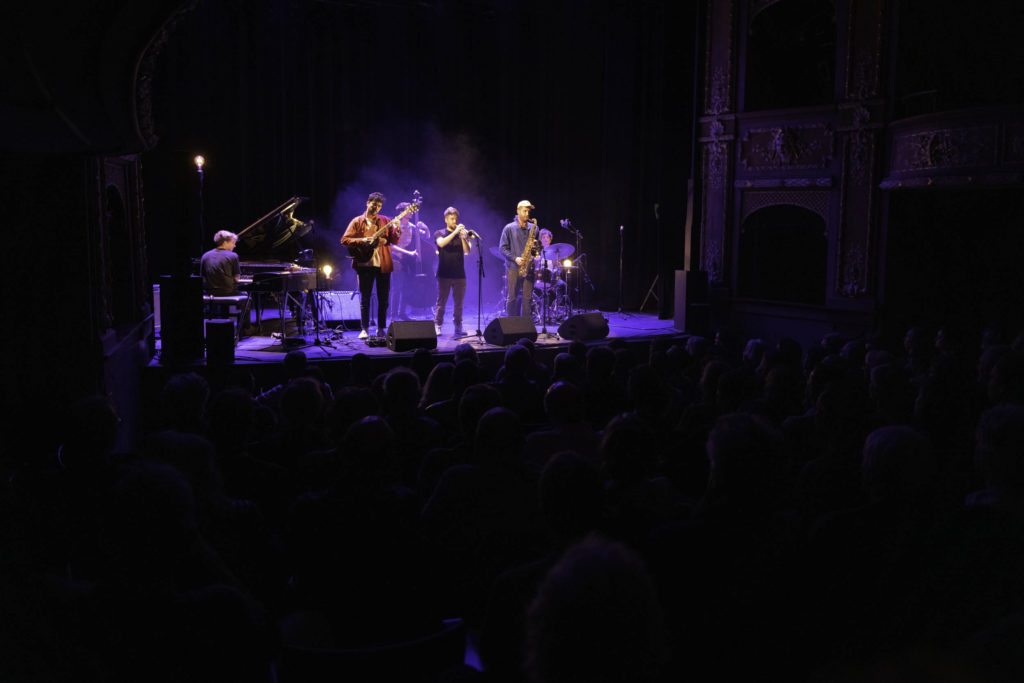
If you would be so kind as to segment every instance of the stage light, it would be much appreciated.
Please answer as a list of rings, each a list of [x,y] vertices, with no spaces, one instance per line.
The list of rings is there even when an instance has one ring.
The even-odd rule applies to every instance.
[[[333,269],[331,265],[324,265],[321,269],[324,274],[326,278],[330,279]]]
[[[205,158],[201,155],[196,155],[193,160],[199,172],[202,172],[205,164]]]
[[[573,264],[571,259],[567,259],[563,260],[562,265],[564,267],[572,267]]]

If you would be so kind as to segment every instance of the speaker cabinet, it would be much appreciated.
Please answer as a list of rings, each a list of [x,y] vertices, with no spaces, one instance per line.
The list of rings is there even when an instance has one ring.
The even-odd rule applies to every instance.
[[[497,317],[489,323],[484,331],[484,337],[486,342],[493,345],[506,346],[513,344],[523,337],[535,342],[537,338],[537,330],[530,316]]]
[[[161,334],[161,364],[186,363],[201,359],[203,354],[203,301],[201,279],[195,276],[176,276],[164,275],[159,278],[160,282]]]
[[[433,321],[417,321],[393,321],[388,328],[386,338],[387,347],[393,351],[407,351],[422,348],[430,350],[437,348],[437,338]]]
[[[232,364],[235,359],[235,321],[230,319],[213,319],[205,321],[206,350],[207,365],[220,364]]]
[[[358,291],[341,291],[322,291],[318,293],[323,319],[328,322],[349,321],[360,321],[360,300]]]
[[[586,341],[602,339],[609,335],[609,325],[607,319],[599,312],[575,314],[562,323],[558,329],[558,335],[564,339]]]
[[[710,311],[708,273],[704,271],[693,271],[675,270],[674,309],[674,327],[681,332],[685,332],[702,336],[710,336]]]

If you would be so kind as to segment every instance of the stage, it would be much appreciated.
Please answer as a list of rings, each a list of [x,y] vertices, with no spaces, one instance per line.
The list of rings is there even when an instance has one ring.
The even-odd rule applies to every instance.
[[[408,362],[418,345],[402,350],[391,350],[382,339],[374,343],[359,339],[359,328],[350,321],[328,326],[321,326],[319,335],[313,332],[297,336],[290,319],[286,325],[286,337],[283,343],[278,332],[265,333],[277,327],[275,319],[264,320],[262,332],[242,337],[226,360],[231,364],[248,366],[256,374],[260,366],[279,366],[288,351],[302,351],[310,362],[325,366],[348,361],[357,354],[365,354],[383,369]],[[600,314],[608,322],[608,335],[583,341],[589,346],[621,340],[632,346],[639,344],[646,345],[656,337],[682,338],[682,332],[673,328],[673,320],[660,320],[655,313],[633,312],[591,312]],[[467,343],[476,349],[482,363],[489,365],[500,365],[506,346],[488,343],[483,334],[496,315],[482,317],[480,324],[481,335],[477,335],[476,320],[464,322],[468,336],[456,337],[452,323],[446,322],[436,340],[436,347],[430,352],[440,360],[450,359],[458,344]],[[560,323],[555,323],[535,325],[537,335],[535,346],[539,358],[549,359],[569,346],[571,340],[558,336]],[[208,350],[205,357],[197,356],[189,362],[171,362],[163,356],[161,342],[157,340],[154,354],[149,364],[150,368],[194,369],[219,364],[216,352],[211,360]],[[427,319],[418,328],[432,329]]]

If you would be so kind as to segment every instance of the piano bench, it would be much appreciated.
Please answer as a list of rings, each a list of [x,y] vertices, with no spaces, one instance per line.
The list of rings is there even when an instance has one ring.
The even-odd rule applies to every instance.
[[[246,294],[238,295],[222,296],[204,295],[204,319],[232,318],[235,323],[235,344],[239,341],[244,323],[248,321],[250,306],[250,297]]]

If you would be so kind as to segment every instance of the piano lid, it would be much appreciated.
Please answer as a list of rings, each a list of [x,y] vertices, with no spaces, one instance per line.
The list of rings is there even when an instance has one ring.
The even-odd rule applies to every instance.
[[[235,251],[243,261],[271,260],[279,261],[295,261],[302,247],[300,239],[312,230],[312,222],[304,222],[293,215],[294,210],[308,198],[295,196],[289,199],[238,233],[238,240]]]

